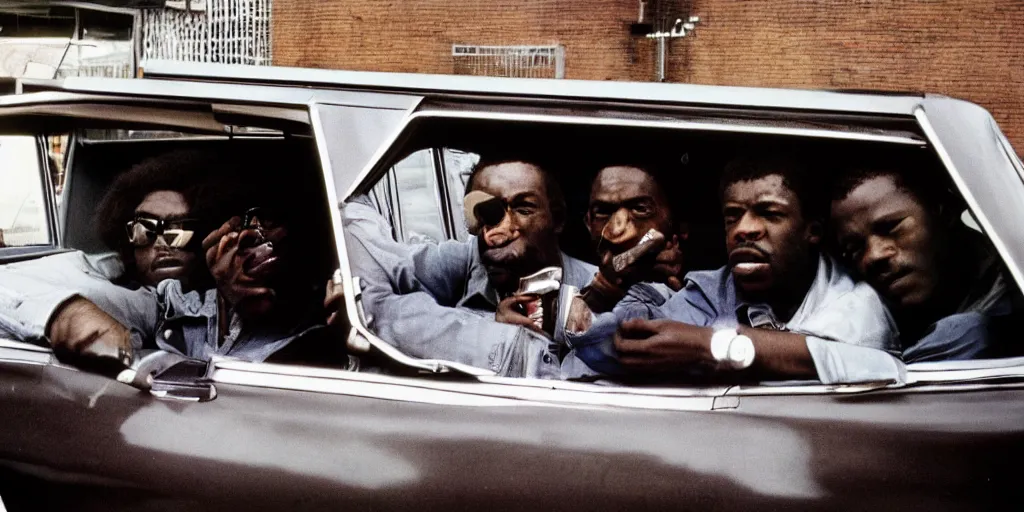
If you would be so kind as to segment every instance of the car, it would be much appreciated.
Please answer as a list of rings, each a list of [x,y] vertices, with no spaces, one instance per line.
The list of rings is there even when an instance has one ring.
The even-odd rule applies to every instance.
[[[784,141],[820,154],[866,153],[892,147],[915,148],[962,197],[975,224],[985,233],[1018,287],[1024,285],[1024,183],[1024,166],[987,111],[966,101],[932,95],[880,94],[684,85],[439,76],[147,61],[142,79],[75,78],[22,81],[23,94],[0,97],[0,135],[35,138],[42,148],[48,137],[68,135],[67,176],[59,202],[54,198],[47,157],[16,170],[38,183],[45,243],[0,248],[0,263],[16,262],[75,249],[93,253],[103,249],[90,228],[91,209],[115,173],[148,154],[167,148],[206,146],[232,151],[287,147],[316,154],[318,188],[308,197],[323,203],[345,294],[349,350],[392,371],[356,371],[219,359],[202,363],[150,353],[135,370],[155,377],[144,387],[60,363],[46,344],[0,339],[0,499],[8,509],[172,510],[467,509],[923,509],[1008,508],[1023,498],[1016,476],[1024,445],[1024,358],[903,364],[896,379],[828,385],[813,381],[709,385],[614,386],[503,377],[459,362],[411,357],[376,335],[361,316],[360,287],[349,263],[340,203],[366,193],[402,242],[421,243],[467,239],[461,202],[468,175],[480,154],[505,144],[533,145],[550,153],[579,154],[618,144],[674,157],[699,191],[713,183],[724,154],[746,143]],[[695,264],[720,265],[716,214],[694,220],[693,235],[706,244]],[[586,257],[579,222],[564,234],[564,243]],[[584,171],[564,165],[563,183],[583,183]],[[692,201],[714,210],[714,197],[693,196]],[[570,209],[586,199],[566,189]]]

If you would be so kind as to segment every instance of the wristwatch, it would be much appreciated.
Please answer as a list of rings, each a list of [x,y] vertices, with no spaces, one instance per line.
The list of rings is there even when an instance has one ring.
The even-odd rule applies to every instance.
[[[710,347],[712,357],[717,363],[720,368],[735,370],[742,370],[750,367],[755,357],[755,348],[750,338],[738,333],[736,329],[723,329],[713,332]]]

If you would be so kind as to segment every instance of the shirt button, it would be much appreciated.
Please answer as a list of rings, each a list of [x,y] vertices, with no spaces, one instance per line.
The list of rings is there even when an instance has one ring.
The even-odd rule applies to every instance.
[[[551,364],[552,362],[552,358],[550,354],[545,353],[542,359],[545,364]]]
[[[173,335],[173,331],[170,329],[168,329],[164,331],[163,335],[164,339],[171,339],[169,338]]]

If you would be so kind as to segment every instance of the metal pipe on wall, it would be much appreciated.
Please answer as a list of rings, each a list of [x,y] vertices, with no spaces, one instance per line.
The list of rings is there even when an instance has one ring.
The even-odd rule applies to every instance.
[[[657,39],[658,43],[657,73],[657,80],[663,83],[666,79],[667,44],[666,38],[661,37]]]

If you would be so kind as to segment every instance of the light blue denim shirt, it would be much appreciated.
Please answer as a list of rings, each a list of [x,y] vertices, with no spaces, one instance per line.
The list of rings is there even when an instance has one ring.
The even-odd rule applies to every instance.
[[[192,358],[207,360],[216,355],[257,362],[263,361],[301,335],[316,328],[323,320],[314,316],[322,309],[314,303],[309,310],[310,316],[290,326],[275,328],[264,326],[252,330],[235,321],[236,331],[227,342],[218,345],[217,294],[216,289],[183,293],[179,280],[164,280],[154,289],[147,287],[132,289],[111,283],[123,274],[123,264],[115,253],[91,255],[76,251],[0,266],[0,337],[45,344],[45,330],[57,309],[68,300],[80,296],[89,300],[130,330],[133,347],[137,350],[154,346]]]
[[[196,359],[208,360],[213,356],[229,357],[251,362],[262,362],[291,343],[295,339],[313,330],[323,328],[322,319],[315,316],[322,309],[316,304],[312,304],[303,317],[295,322],[287,322],[280,325],[263,325],[253,328],[246,325],[234,314],[229,322],[229,331],[221,342],[218,321],[218,298],[217,289],[183,292],[179,280],[164,280],[158,286],[159,317],[155,342],[159,349]]]
[[[27,342],[45,343],[45,330],[53,315],[62,304],[75,297],[85,297],[130,330],[133,346],[142,348],[144,341],[152,339],[157,317],[157,303],[154,289],[144,287],[131,289],[110,282],[123,275],[124,267],[118,256],[113,253],[90,255],[80,251],[74,251],[0,266],[0,336]]]
[[[549,338],[524,328],[497,322],[493,319],[499,296],[488,281],[486,270],[480,260],[475,237],[463,242],[449,241],[438,244],[404,244],[394,241],[388,223],[363,196],[347,203],[343,209],[347,252],[353,274],[363,279],[362,304],[368,326],[383,339],[410,356],[453,361],[491,370],[504,376],[559,379],[563,377],[562,364],[558,357],[558,345]],[[562,253],[563,284],[581,288],[589,284],[598,268]]]
[[[713,271],[699,271],[686,274],[683,290],[666,300],[663,294],[644,284],[634,286],[612,312],[595,315],[591,327],[583,333],[565,332],[566,341],[582,361],[600,375],[619,375],[623,373],[613,346],[612,337],[622,321],[633,318],[668,319],[702,327],[735,328],[741,325],[804,334],[820,380],[827,384],[887,380],[902,381],[905,377],[903,366],[892,354],[898,354],[898,334],[893,319],[873,289],[865,283],[855,282],[829,255],[819,257],[817,273],[803,301],[789,321],[782,323],[768,305],[745,302],[737,295],[731,272],[727,266]]]

